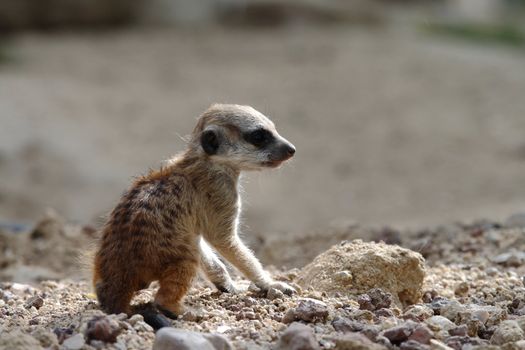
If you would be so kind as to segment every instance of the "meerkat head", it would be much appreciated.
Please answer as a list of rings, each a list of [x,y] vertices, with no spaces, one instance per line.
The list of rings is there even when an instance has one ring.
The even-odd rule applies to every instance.
[[[242,170],[257,170],[269,167],[277,167],[285,161],[291,158],[295,152],[295,147],[278,133],[272,121],[261,113],[249,106],[226,104],[214,104],[201,116],[191,138],[190,147],[203,156],[217,162],[224,163]]]

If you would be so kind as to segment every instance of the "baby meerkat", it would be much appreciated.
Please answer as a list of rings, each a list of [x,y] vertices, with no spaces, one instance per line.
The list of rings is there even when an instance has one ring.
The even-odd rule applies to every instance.
[[[215,250],[263,291],[274,288],[291,295],[295,290],[285,283],[272,280],[254,255],[243,243],[238,235],[239,217],[241,202],[238,188],[240,172],[246,170],[256,170],[276,167],[293,156],[295,152],[294,146],[278,134],[272,121],[252,107],[226,104],[214,104],[199,119],[189,141],[187,150],[170,161],[168,165],[136,180],[112,212],[102,231],[102,236],[95,256],[93,282],[100,306],[108,313],[131,313],[130,302],[135,292],[146,287],[153,281],[159,281],[160,287],[155,297],[155,307],[170,318],[179,315],[183,310],[182,300],[199,268],[203,270],[211,282],[222,292],[237,292],[236,288],[225,266],[213,251]]]

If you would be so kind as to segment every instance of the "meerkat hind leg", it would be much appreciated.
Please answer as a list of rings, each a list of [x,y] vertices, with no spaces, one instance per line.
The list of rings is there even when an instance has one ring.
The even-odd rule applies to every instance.
[[[192,281],[196,274],[198,264],[196,261],[188,260],[179,260],[167,267],[159,280],[160,287],[155,298],[155,303],[158,309],[167,316],[171,318],[175,318],[184,312],[182,300],[190,288]]]
[[[208,278],[220,292],[236,293],[239,291],[234,284],[226,267],[223,263],[204,239],[201,239],[200,243],[201,263],[201,267]]]

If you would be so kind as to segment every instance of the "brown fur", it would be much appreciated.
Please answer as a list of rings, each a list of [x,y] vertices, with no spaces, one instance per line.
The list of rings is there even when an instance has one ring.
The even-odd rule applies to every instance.
[[[201,116],[193,132],[187,151],[170,161],[168,165],[136,180],[114,208],[102,230],[101,240],[94,259],[93,282],[101,308],[110,313],[131,313],[130,302],[135,292],[146,287],[153,281],[159,281],[160,288],[155,298],[157,306],[168,313],[178,314],[182,313],[182,300],[199,268],[203,269],[210,279],[220,290],[232,292],[236,290],[223,264],[202,241],[201,237],[263,290],[273,286],[287,292],[293,292],[292,288],[282,283],[272,281],[247,247],[240,240],[237,233],[237,225],[240,208],[238,181],[241,170],[264,167],[255,163],[269,151],[255,159],[251,152],[263,152],[243,143],[241,136],[242,131],[256,124],[271,129],[280,145],[287,142],[278,135],[269,119],[249,107],[232,105],[214,105]],[[199,137],[206,128],[218,128],[224,144],[217,155],[206,154],[200,144]]]

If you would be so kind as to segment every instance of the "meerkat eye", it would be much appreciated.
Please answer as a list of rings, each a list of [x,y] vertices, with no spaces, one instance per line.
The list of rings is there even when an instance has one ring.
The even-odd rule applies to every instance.
[[[245,140],[250,143],[258,147],[262,147],[266,145],[270,142],[272,141],[273,137],[272,133],[267,130],[263,129],[257,129],[257,130],[250,132],[249,133],[245,135]]]

